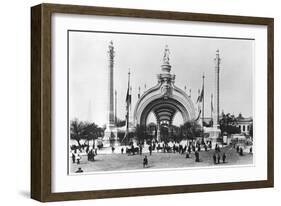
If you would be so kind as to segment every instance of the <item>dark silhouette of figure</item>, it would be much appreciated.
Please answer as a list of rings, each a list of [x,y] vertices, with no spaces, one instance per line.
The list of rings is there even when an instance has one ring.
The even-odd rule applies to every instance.
[[[238,145],[236,148],[237,153],[239,153],[240,149]]]
[[[124,152],[124,148],[122,146],[121,150],[121,154],[125,153]]]
[[[199,152],[197,150],[195,153],[195,162],[199,162]]]
[[[190,155],[191,151],[191,146],[189,144],[188,148],[188,152]]]
[[[133,154],[134,156],[135,154],[135,149],[133,144],[132,143],[131,150]]]
[[[149,152],[151,156],[152,154],[152,147],[153,146],[149,145]]]
[[[76,154],[72,153],[72,162],[75,163],[75,155]]]
[[[208,149],[207,145],[205,143],[204,148],[206,152]]]
[[[145,156],[143,160],[143,168],[147,167],[148,165],[148,159],[146,155]]]
[[[83,171],[80,166],[77,171],[74,173],[83,173]]]
[[[243,156],[243,149],[241,147],[239,151],[240,156]]]
[[[217,159],[217,163],[220,164],[220,157],[221,159],[220,154],[218,154]]]
[[[80,160],[81,158],[79,154],[77,154],[76,159],[77,164],[80,164]]]
[[[223,163],[225,163],[226,159],[226,154],[224,152],[222,157]]]

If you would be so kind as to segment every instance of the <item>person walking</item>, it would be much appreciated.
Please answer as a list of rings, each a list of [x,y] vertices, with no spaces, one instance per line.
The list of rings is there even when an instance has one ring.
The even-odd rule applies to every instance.
[[[148,159],[146,155],[145,156],[143,160],[143,168],[147,167],[148,165]]]
[[[149,145],[149,149],[150,157],[152,154],[152,147],[153,146]]]
[[[217,159],[217,163],[220,164],[220,157],[221,159],[220,154],[218,154]]]
[[[197,150],[195,153],[195,162],[199,162],[199,152]]]
[[[223,163],[225,163],[226,159],[226,154],[224,152],[222,157]]]
[[[239,153],[240,149],[238,145],[236,148],[237,153]]]
[[[243,156],[243,151],[242,146],[239,151],[240,156]]]
[[[75,163],[75,155],[73,151],[72,154],[72,162]]]
[[[76,156],[76,160],[77,164],[80,164],[81,157],[79,153],[77,153]]]

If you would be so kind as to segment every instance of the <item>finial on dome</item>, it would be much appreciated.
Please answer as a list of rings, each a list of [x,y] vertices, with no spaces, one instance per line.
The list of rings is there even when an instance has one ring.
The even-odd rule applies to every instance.
[[[169,65],[169,58],[170,52],[167,44],[165,47],[163,59],[163,64],[165,64]]]

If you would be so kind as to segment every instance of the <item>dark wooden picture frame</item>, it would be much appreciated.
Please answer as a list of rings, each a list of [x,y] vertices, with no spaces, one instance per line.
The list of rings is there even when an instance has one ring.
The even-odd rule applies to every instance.
[[[274,183],[274,110],[274,70],[273,72],[274,21],[272,18],[250,17],[207,14],[159,11],[128,9],[83,6],[48,4],[41,4],[31,8],[31,197],[42,202],[86,199],[134,196],[197,192],[228,190],[258,188],[273,187]],[[51,162],[51,124],[52,120],[51,109],[51,41],[51,16],[55,13],[61,13],[85,15],[115,16],[122,17],[148,18],[205,22],[215,22],[239,24],[262,25],[267,26],[267,90],[268,94],[267,99],[268,108],[267,115],[267,140],[268,144],[267,151],[267,180],[225,183],[172,186],[153,187],[145,188],[123,189],[89,191],[58,193],[51,192],[51,179],[52,175]]]

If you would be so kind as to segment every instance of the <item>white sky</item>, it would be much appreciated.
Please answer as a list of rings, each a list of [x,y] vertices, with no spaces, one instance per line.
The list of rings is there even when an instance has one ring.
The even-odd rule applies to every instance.
[[[220,109],[227,113],[233,113],[237,116],[240,112],[245,116],[252,116],[253,64],[253,50],[254,40],[245,40],[213,38],[159,36],[151,35],[120,34],[88,32],[70,32],[69,37],[69,116],[70,120],[76,118],[86,121],[93,121],[101,126],[106,123],[107,93],[108,45],[111,40],[113,41],[115,50],[114,79],[114,86],[118,93],[117,112],[119,118],[125,119],[125,101],[127,85],[128,68],[131,72],[132,100],[132,109],[137,101],[138,87],[141,86],[141,93],[143,93],[145,83],[148,89],[157,83],[157,79],[156,75],[161,72],[161,67],[164,49],[166,44],[170,47],[170,63],[172,67],[171,72],[176,75],[175,85],[183,89],[185,85],[192,90],[192,98],[195,103],[198,96],[198,89],[202,89],[202,74],[205,73],[205,116],[210,116],[210,104],[211,94],[214,90],[214,60],[217,48],[219,49],[221,57],[220,88]]]

